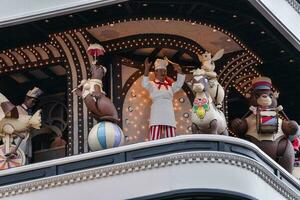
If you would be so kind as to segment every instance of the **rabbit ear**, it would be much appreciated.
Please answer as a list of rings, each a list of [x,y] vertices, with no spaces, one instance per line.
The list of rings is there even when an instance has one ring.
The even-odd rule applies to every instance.
[[[203,60],[203,56],[201,54],[197,53],[198,58],[201,63]]]
[[[217,52],[216,53],[213,57],[212,60],[215,61],[219,59],[223,56],[224,52],[224,49],[221,49]]]

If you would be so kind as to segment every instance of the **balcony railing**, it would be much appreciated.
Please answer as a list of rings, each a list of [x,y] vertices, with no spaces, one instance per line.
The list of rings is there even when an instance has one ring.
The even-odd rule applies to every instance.
[[[172,138],[168,138],[155,141],[146,142],[105,150],[78,155],[49,161],[29,165],[6,170],[0,172],[0,196],[6,192],[11,191],[10,187],[20,184],[37,181],[42,179],[45,180],[52,177],[56,178],[61,176],[89,170],[99,169],[108,166],[117,166],[121,164],[136,162],[149,159],[173,159],[174,155],[179,155],[183,158],[188,155],[191,160],[201,159],[204,154],[203,160],[204,164],[206,158],[208,163],[210,159],[219,160],[227,164],[231,162],[229,158],[233,155],[241,157],[242,161],[234,161],[236,165],[247,165],[250,170],[255,174],[260,175],[259,169],[266,170],[270,179],[272,184],[278,183],[291,192],[290,197],[294,194],[300,194],[300,186],[298,181],[257,147],[251,143],[237,138],[215,135],[188,135]],[[260,167],[251,167],[252,164],[245,164],[244,159],[254,162]],[[195,155],[202,155],[196,158]],[[223,155],[229,156],[227,159]]]

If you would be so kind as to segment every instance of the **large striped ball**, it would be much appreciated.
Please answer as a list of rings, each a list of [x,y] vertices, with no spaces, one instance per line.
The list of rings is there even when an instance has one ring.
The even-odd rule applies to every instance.
[[[103,121],[94,126],[91,130],[88,136],[88,143],[91,150],[94,151],[111,148],[116,147],[123,145],[124,141],[124,136],[122,131],[120,127],[116,124],[111,122]]]

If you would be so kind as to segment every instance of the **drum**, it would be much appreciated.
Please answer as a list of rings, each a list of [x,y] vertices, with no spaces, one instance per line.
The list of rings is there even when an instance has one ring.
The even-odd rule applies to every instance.
[[[257,114],[257,121],[256,119],[257,126],[257,130],[259,134],[274,134],[278,132],[278,128],[279,124],[278,119],[278,114],[276,110],[274,109],[259,109],[258,107]]]

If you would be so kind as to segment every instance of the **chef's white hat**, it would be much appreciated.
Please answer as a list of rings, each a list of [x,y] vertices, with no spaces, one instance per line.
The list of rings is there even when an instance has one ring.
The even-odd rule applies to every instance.
[[[167,65],[169,64],[167,60],[161,59],[156,59],[155,63],[154,64],[155,70],[160,69],[166,69]]]

